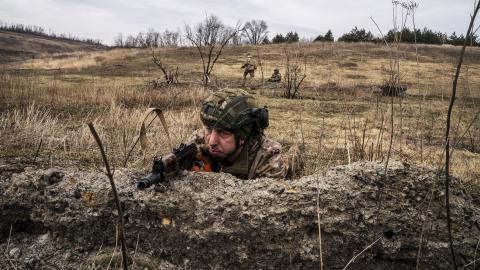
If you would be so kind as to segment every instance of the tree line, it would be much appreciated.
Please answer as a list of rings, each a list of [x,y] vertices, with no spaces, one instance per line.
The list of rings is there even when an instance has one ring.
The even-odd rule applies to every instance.
[[[457,45],[463,45],[466,38],[462,33],[459,37],[454,31],[449,37],[446,33],[437,32],[427,28],[412,30],[405,28],[401,31],[389,30],[385,37],[376,37],[369,31],[355,27],[350,32],[342,35],[337,41],[350,42],[374,42],[379,43],[384,42],[384,38],[388,42],[394,42],[395,38],[400,38],[401,42],[407,43],[433,44],[438,45],[446,44]],[[480,39],[475,33],[467,39],[467,45],[472,46],[480,46]]]
[[[387,42],[393,42],[396,36],[401,38],[401,42],[406,43],[434,44],[439,45],[443,44],[462,45],[465,41],[466,37],[462,34],[458,35],[454,32],[450,35],[436,31],[427,28],[412,30],[405,28],[401,31],[389,30],[384,37],[378,37],[363,28],[359,28],[355,26],[350,32],[342,34],[336,41],[349,42],[369,42],[382,43],[384,38]],[[250,44],[254,45],[265,44],[273,44],[302,42],[331,42],[335,41],[332,31],[328,30],[324,35],[319,35],[313,39],[301,39],[296,31],[291,31],[285,34],[278,33],[270,40],[268,36],[269,32],[267,23],[263,20],[251,20],[242,25],[236,33],[229,40],[227,45],[237,45]],[[179,30],[175,31],[166,30],[160,33],[152,28],[145,32],[140,32],[134,35],[125,35],[121,33],[116,35],[113,42],[115,47],[128,48],[144,48],[173,47],[192,44]],[[33,25],[13,24],[4,23],[0,21],[0,30],[20,33],[24,33],[58,39],[76,41],[94,45],[103,45],[100,39],[79,38],[70,34],[57,34],[50,30],[47,33],[43,27]],[[467,44],[471,46],[480,46],[480,39],[478,35],[474,34],[467,39]],[[228,28],[219,20],[223,27]],[[185,26],[185,31],[191,26]]]
[[[97,39],[85,38],[80,38],[70,34],[60,33],[62,34],[57,34],[50,30],[49,30],[48,34],[43,27],[32,25],[25,25],[17,23],[11,23],[11,24],[4,22],[0,22],[0,30],[18,33],[22,33],[51,38],[56,39],[74,41],[85,43],[93,45],[103,45],[101,40]]]
[[[384,39],[388,42],[393,42],[396,36],[401,38],[401,42],[406,43],[433,44],[439,45],[444,44],[459,45],[463,45],[465,38],[464,34],[458,35],[454,32],[450,35],[436,31],[427,28],[412,30],[405,28],[401,31],[389,30],[384,37],[378,37],[363,28],[355,27],[349,32],[342,35],[336,40],[342,42],[364,42],[383,43]],[[299,35],[296,31],[291,31],[284,34],[279,33],[274,35],[270,40],[268,36],[269,32],[267,23],[262,20],[253,20],[245,23],[232,37],[229,41],[227,45],[238,45],[249,44],[253,45],[266,44],[274,44],[304,42],[334,42],[335,39],[331,30],[329,30],[323,35],[321,34],[312,39],[300,39]],[[180,31],[171,31],[167,30],[161,33],[151,29],[146,32],[140,32],[136,35],[129,35],[125,37],[120,32],[114,40],[114,46],[119,47],[138,47],[142,48],[155,47],[165,47],[185,45],[189,43],[188,39],[184,39]],[[480,40],[478,36],[474,34],[468,39],[467,44],[470,46],[480,46]],[[185,26],[186,29],[191,26]]]

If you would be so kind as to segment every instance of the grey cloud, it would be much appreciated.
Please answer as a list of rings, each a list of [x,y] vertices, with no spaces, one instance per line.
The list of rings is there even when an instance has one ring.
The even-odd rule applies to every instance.
[[[117,33],[132,34],[152,28],[162,31],[166,29],[174,30],[183,29],[185,24],[195,24],[204,18],[205,14],[216,14],[225,24],[234,25],[239,19],[243,22],[253,19],[263,19],[268,23],[271,37],[277,33],[285,33],[289,31],[297,31],[300,35],[315,36],[331,29],[336,37],[351,30],[355,26],[365,28],[375,33],[379,33],[370,19],[372,15],[384,32],[392,27],[392,10],[390,1],[382,0],[338,0],[334,1],[318,0],[267,0],[263,1],[247,0],[233,0],[229,1],[213,0],[198,1],[194,0],[140,0],[136,1],[118,0],[38,0],[34,1],[22,0],[11,1],[7,0],[0,0],[0,15],[3,21],[37,25],[61,33],[70,33],[81,37],[98,38],[108,43],[112,42],[113,38]],[[449,33],[453,32],[462,33],[466,31],[468,16],[473,7],[473,0],[418,0],[419,6],[416,15],[417,28],[427,27],[433,30]]]

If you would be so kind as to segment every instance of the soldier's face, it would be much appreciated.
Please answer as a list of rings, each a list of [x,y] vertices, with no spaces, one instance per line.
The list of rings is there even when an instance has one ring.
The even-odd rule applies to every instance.
[[[221,161],[237,150],[235,136],[234,134],[226,130],[216,127],[212,127],[205,125],[204,128],[204,134],[205,142],[208,147],[209,152],[211,156]]]

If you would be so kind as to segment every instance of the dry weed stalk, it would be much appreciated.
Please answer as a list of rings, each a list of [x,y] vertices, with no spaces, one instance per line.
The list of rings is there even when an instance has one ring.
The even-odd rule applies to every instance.
[[[420,264],[422,247],[424,236],[424,235],[426,228],[425,228],[427,224],[427,216],[426,216],[421,227],[420,239],[419,240],[419,245],[417,253],[416,264],[416,270],[419,270]],[[432,201],[434,196],[433,195],[434,190],[432,188],[430,193],[428,201],[428,205],[425,211],[427,214],[430,209]]]
[[[391,126],[390,135],[390,140],[387,155],[384,170],[384,176],[387,177],[388,177],[387,171],[388,169],[388,165],[390,158],[392,150],[394,138],[394,106],[393,95],[391,98],[391,107],[390,122]]]
[[[6,261],[8,261],[12,267],[12,269],[18,269],[18,260],[13,259],[12,260],[8,254],[9,247],[11,239],[12,232],[13,226],[14,225],[10,224],[9,236],[8,237],[6,245],[5,250],[2,250],[2,253],[5,258],[6,259],[1,259],[1,262]],[[6,267],[6,269],[10,269],[10,267],[8,264],[4,267]],[[12,262],[15,261],[15,264]],[[1,267],[3,264],[0,265]]]
[[[260,68],[261,76],[261,81],[263,84],[264,80],[264,64],[261,52],[260,53],[260,49],[257,45],[256,49],[257,57],[257,64]]]
[[[118,217],[118,227],[122,248],[122,258],[123,266],[124,270],[128,270],[127,257],[127,253],[125,233],[123,219],[123,213],[118,195],[113,177],[113,173],[111,172],[109,163],[107,158],[105,152],[102,142],[95,129],[93,123],[89,123],[88,126],[100,150],[102,158],[104,162],[108,179],[109,179],[117,209]]]
[[[115,226],[115,246],[110,257],[110,259],[106,268],[108,270],[109,270],[110,267],[113,261],[116,256],[118,246],[118,242],[119,236],[118,226]]]
[[[454,104],[456,96],[457,85],[459,77],[465,51],[467,45],[467,41],[472,32],[474,22],[477,14],[480,8],[480,0],[475,6],[473,15],[471,15],[471,19],[468,28],[465,40],[461,50],[452,87],[452,92],[448,109],[447,113],[447,117],[444,140],[445,144],[445,199],[447,219],[447,224],[449,243],[453,264],[455,269],[458,269],[453,244],[451,225],[451,223],[449,193],[450,177],[449,173],[450,161],[450,133],[451,117]]]
[[[320,192],[319,183],[317,179],[317,202],[316,206],[317,216],[318,230],[318,234],[319,240],[318,238],[319,244],[318,242],[319,247],[320,265],[320,270],[324,270],[323,259],[322,241],[321,224],[320,204]]]
[[[380,241],[382,237],[380,237],[375,240],[375,241],[370,244],[364,249],[353,257],[350,260],[345,266],[343,269],[343,270],[347,269],[350,265],[351,264],[362,254],[369,249],[375,244],[379,241]]]
[[[124,161],[124,166],[125,168],[131,155],[138,142],[140,142],[143,154],[144,162],[145,162],[146,151],[148,147],[148,144],[146,135],[146,131],[157,117],[160,121],[166,133],[168,145],[171,150],[172,148],[172,144],[169,131],[168,132],[168,127],[162,110],[158,108],[150,108],[143,114],[141,125],[140,132],[137,138],[128,152]],[[155,116],[151,119],[147,125],[144,124],[150,114],[155,113]]]

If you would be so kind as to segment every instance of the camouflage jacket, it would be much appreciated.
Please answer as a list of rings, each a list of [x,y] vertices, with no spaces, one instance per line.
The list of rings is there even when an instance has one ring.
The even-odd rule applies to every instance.
[[[268,138],[263,135],[259,135],[258,137],[247,142],[247,147],[244,147],[239,157],[233,164],[226,166],[220,164],[219,169],[214,171],[226,172],[236,176],[242,179],[252,179],[262,177],[279,178],[283,179],[291,177],[295,169],[299,169],[300,162],[298,162],[299,153],[290,153],[290,156],[281,153],[283,147],[278,143]],[[201,129],[194,132],[189,142],[195,142],[204,156],[209,156],[207,146],[205,145],[203,131]]]
[[[272,74],[270,78],[267,80],[270,82],[280,82],[281,80],[281,74],[279,73],[276,74],[275,72],[274,74]]]
[[[247,71],[252,72],[250,71],[255,71],[257,67],[256,66],[255,62],[254,62],[251,60],[247,60],[241,68],[245,68],[246,73]]]

